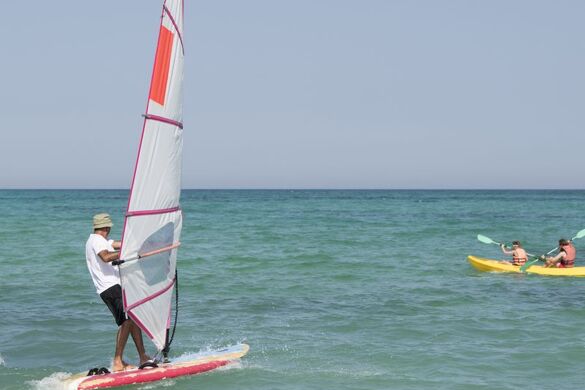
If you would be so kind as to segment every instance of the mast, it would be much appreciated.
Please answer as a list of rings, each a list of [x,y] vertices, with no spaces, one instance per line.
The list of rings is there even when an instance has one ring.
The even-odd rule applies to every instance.
[[[176,283],[176,262],[182,225],[182,214],[180,206],[183,131],[182,116],[184,47],[183,42],[183,0],[166,0],[163,5],[158,41],[144,120],[123,229],[120,259],[120,272],[125,312],[154,343],[159,352],[164,349],[168,350],[167,337],[170,326],[173,287]]]

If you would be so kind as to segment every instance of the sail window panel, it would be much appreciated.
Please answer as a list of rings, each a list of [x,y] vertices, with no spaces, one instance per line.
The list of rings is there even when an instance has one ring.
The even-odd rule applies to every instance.
[[[180,237],[182,226],[182,212],[179,210],[173,212],[160,214],[132,216],[127,218],[123,239],[123,243],[121,257],[122,260],[132,259],[137,257],[159,249],[166,248],[180,241]],[[138,262],[153,257],[157,257],[159,255],[146,257]]]
[[[120,273],[125,309],[131,318],[134,319],[159,349],[163,349],[171,311],[172,299],[172,293],[175,279],[177,248],[120,264]],[[124,252],[131,251],[132,256],[148,253],[161,248],[167,247],[179,240],[182,222],[180,210],[172,213],[142,216],[129,217],[127,223],[128,241],[124,243]]]
[[[146,257],[137,261],[123,263],[120,267],[122,285],[125,292],[124,298],[125,308],[133,310],[136,307],[141,306],[172,288],[174,279],[176,266],[177,250],[173,249],[153,256]]]

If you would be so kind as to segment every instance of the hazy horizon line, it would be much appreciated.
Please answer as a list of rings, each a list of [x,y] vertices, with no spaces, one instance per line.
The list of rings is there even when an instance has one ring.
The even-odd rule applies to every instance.
[[[533,187],[519,188],[462,188],[458,187],[448,188],[433,188],[429,187],[407,188],[369,187],[360,188],[356,187],[281,187],[203,187],[195,188],[192,187],[188,188],[183,188],[180,190],[197,191],[272,191],[585,191],[585,188],[537,188]],[[79,191],[129,191],[129,188],[107,187],[0,187],[0,191],[41,191],[45,190],[64,191],[72,190]]]

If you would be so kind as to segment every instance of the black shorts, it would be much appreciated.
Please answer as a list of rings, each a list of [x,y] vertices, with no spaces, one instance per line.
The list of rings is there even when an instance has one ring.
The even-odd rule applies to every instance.
[[[115,321],[118,326],[121,326],[123,322],[127,320],[126,312],[124,312],[122,294],[121,286],[117,284],[100,293],[100,296],[111,312],[114,317]]]

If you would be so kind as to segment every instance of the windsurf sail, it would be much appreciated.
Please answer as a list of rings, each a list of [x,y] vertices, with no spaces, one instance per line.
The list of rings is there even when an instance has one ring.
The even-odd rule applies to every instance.
[[[119,266],[125,311],[152,341],[159,352],[168,348],[168,331],[170,327],[173,289],[176,283],[176,263],[182,225],[182,215],[180,205],[183,131],[182,110],[184,49],[183,44],[183,20],[184,9],[183,0],[165,0],[163,6],[158,41],[148,99],[122,235],[122,240]]]

